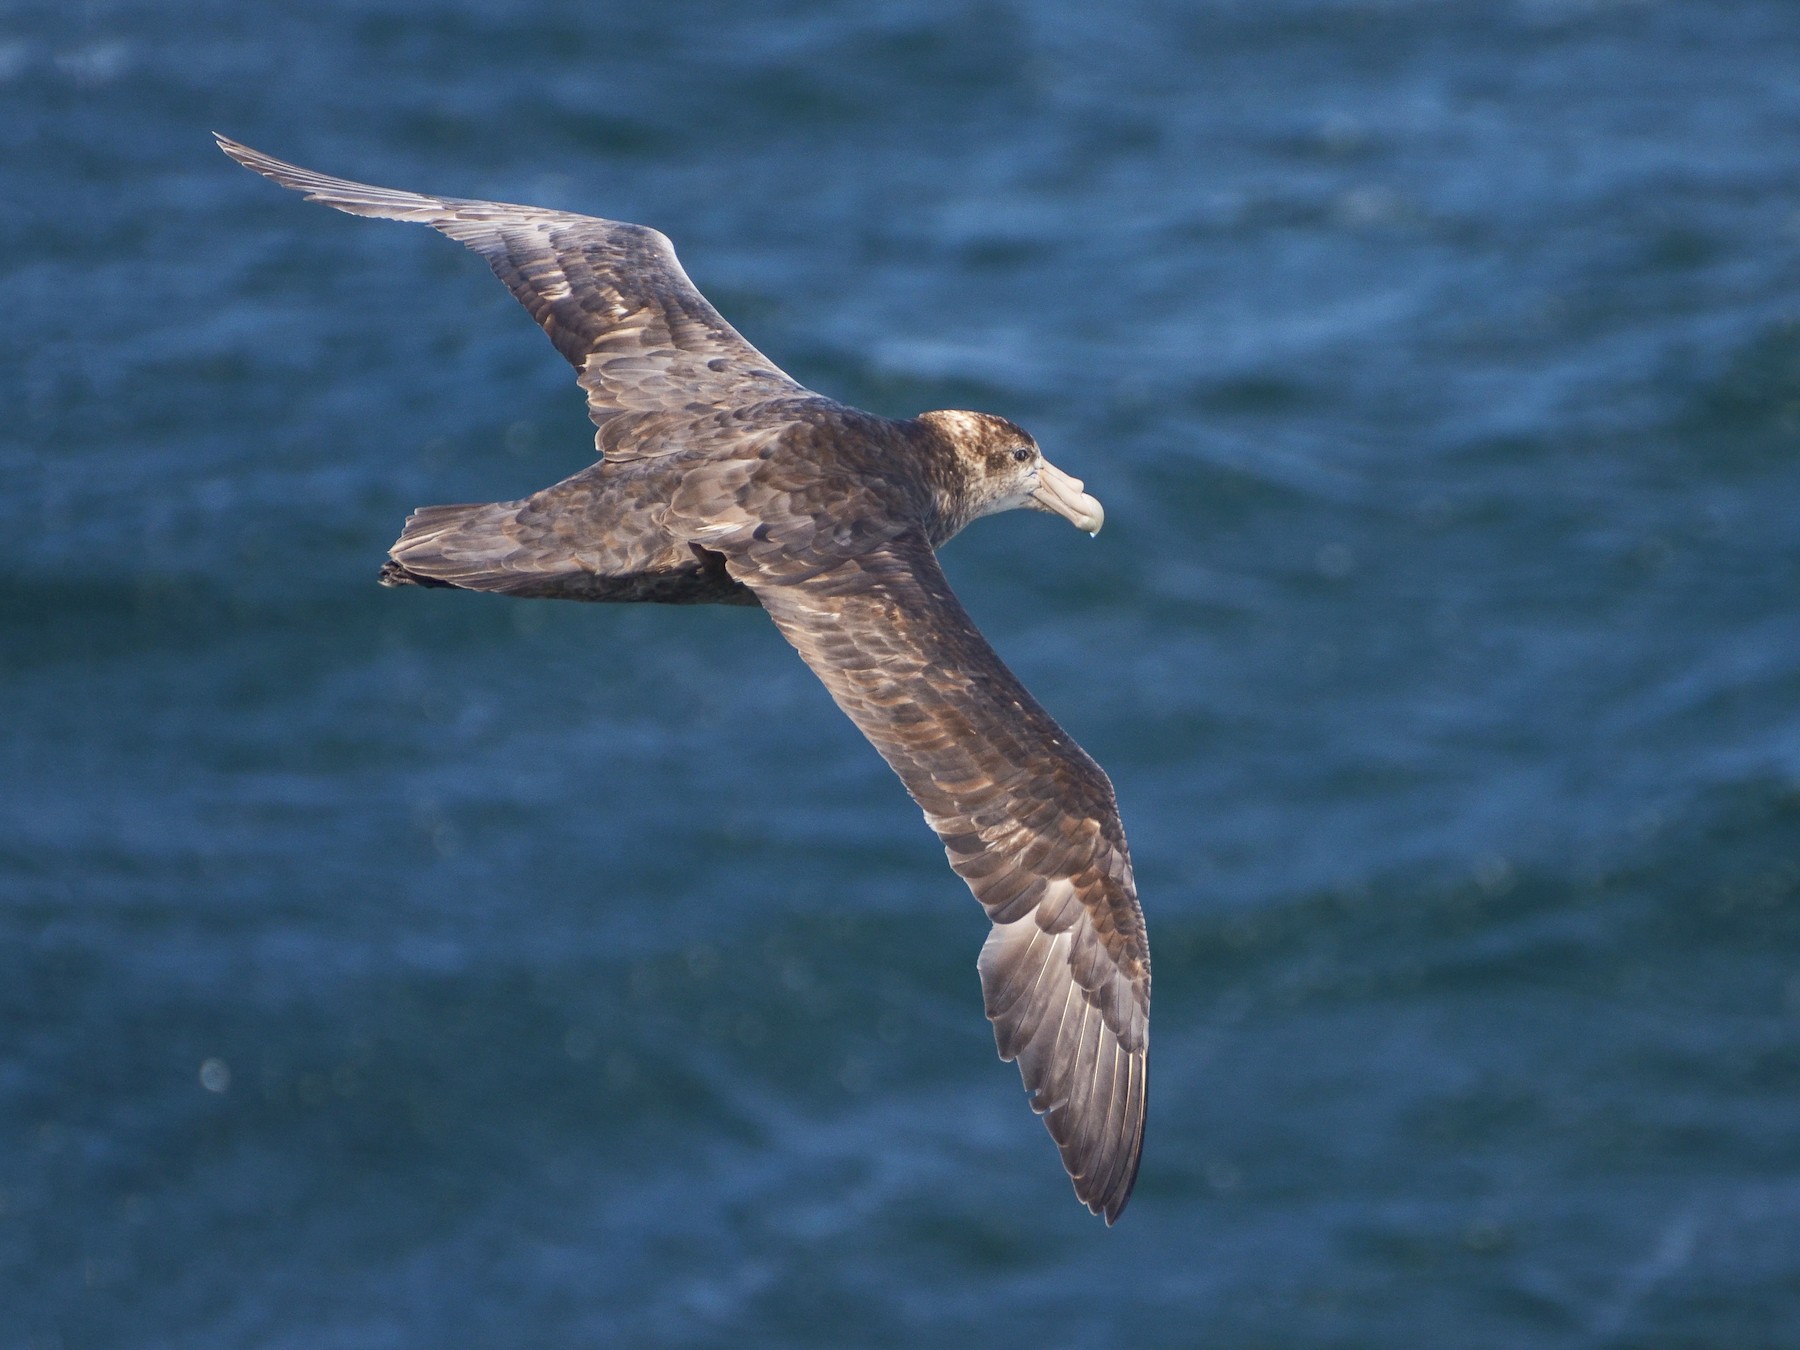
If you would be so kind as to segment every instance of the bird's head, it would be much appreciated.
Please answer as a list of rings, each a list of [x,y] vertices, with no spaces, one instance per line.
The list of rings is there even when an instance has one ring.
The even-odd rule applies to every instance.
[[[950,444],[963,477],[964,509],[968,520],[1020,507],[1056,513],[1091,535],[1097,534],[1105,520],[1100,501],[1085,492],[1082,482],[1051,465],[1029,434],[1008,419],[990,414],[957,410],[926,412],[919,417]]]

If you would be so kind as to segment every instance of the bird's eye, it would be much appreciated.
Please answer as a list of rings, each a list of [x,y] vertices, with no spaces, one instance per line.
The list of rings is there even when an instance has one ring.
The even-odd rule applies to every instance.
[[[1022,446],[1015,449],[1012,453],[1015,462],[1022,463],[1026,462],[1033,457],[1033,450]]]

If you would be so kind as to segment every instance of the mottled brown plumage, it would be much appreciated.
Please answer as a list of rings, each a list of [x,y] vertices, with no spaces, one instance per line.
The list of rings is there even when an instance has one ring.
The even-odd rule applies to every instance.
[[[1111,1223],[1125,1207],[1137,1175],[1145,1113],[1151,962],[1111,783],[1001,663],[949,589],[933,551],[979,515],[1022,506],[1058,512],[1090,532],[1101,525],[1100,505],[1046,461],[1023,430],[996,416],[947,410],[892,421],[806,391],[738,335],[689,282],[666,238],[646,227],[521,206],[413,194],[348,182],[285,164],[219,137],[224,152],[272,180],[346,212],[426,223],[479,252],[579,372],[602,460],[523,501],[422,508],[411,516],[380,574],[383,582],[582,600],[760,604],[907,787],[994,925],[977,963],[1001,1058],[1015,1060],[1083,1201]]]

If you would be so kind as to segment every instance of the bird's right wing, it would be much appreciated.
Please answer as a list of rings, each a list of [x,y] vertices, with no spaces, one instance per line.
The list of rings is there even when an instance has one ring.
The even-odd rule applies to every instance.
[[[225,154],[273,181],[347,213],[427,224],[479,253],[576,369],[596,425],[596,448],[615,462],[680,448],[680,440],[647,433],[651,420],[675,426],[687,417],[789,398],[816,398],[739,335],[690,282],[666,236],[649,227],[527,206],[411,193],[331,177],[274,159],[222,136],[215,136]]]
[[[951,866],[964,878],[994,924],[977,963],[1001,1058],[1017,1061],[1034,1110],[1042,1114],[1081,1200],[1111,1223],[1125,1207],[1137,1176],[1145,1117],[1151,972],[1146,934],[1111,783],[1004,666],[952,593],[927,542],[909,531],[820,570],[811,565],[788,571],[727,556],[727,568],[751,588],[839,705],[895,770],[945,844]]]

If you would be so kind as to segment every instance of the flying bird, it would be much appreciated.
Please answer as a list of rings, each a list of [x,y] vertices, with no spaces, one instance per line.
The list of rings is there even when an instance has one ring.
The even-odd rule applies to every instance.
[[[993,925],[977,964],[1000,1059],[1017,1062],[1033,1109],[1043,1117],[1080,1200],[1111,1224],[1126,1206],[1138,1173],[1145,1121],[1151,972],[1146,933],[1111,781],[1005,667],[949,588],[934,552],[975,518],[1019,507],[1051,512],[1094,534],[1104,513],[1080,481],[1050,465],[1029,433],[999,415],[939,410],[896,421],[850,407],[804,388],[739,335],[689,281],[666,236],[648,227],[544,209],[391,190],[321,175],[218,136],[225,154],[276,183],[350,214],[424,223],[479,253],[574,367],[595,426],[599,462],[521,501],[424,507],[411,514],[380,573],[382,583],[577,600],[759,605],[904,783]]]

